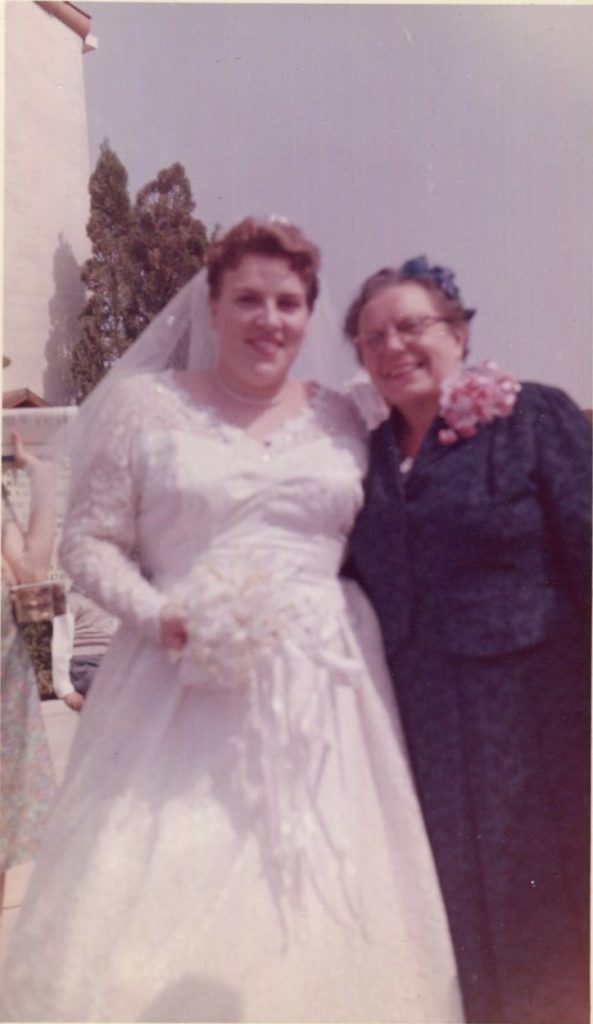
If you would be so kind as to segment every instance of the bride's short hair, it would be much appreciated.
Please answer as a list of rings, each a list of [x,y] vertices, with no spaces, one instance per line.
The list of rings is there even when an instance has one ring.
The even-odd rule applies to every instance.
[[[225,271],[236,268],[246,254],[252,254],[284,259],[305,284],[308,308],[313,308],[319,289],[318,276],[320,261],[320,250],[309,240],[299,228],[281,218],[264,220],[248,217],[225,232],[215,233],[206,257],[208,286],[211,298],[219,298]]]

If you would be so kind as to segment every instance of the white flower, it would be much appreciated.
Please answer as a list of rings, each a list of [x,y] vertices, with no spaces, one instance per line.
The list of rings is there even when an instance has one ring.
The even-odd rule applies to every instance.
[[[293,567],[280,565],[259,553],[249,555],[244,551],[238,555],[198,565],[185,582],[183,603],[188,613],[188,641],[181,655],[179,680],[182,684],[220,689],[247,685],[256,679],[261,671],[263,662],[276,656],[289,641],[316,647],[321,639],[317,604],[308,588],[287,585]]]

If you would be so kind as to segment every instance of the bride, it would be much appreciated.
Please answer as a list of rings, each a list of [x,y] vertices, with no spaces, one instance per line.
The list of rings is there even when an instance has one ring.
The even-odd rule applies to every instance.
[[[462,1018],[453,957],[442,903],[393,702],[374,615],[356,584],[337,579],[348,534],[361,503],[366,456],[365,430],[347,399],[319,385],[288,376],[308,330],[318,291],[319,252],[294,225],[248,218],[212,243],[206,268],[171,301],[82,407],[73,454],[74,482],[61,552],[64,566],[84,591],[123,621],[85,705],[66,778],[8,954],[4,987],[4,1019],[70,1021],[459,1022]]]

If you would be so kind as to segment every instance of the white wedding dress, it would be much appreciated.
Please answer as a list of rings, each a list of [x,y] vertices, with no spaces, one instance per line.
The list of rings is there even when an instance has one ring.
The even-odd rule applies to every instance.
[[[372,611],[356,585],[337,578],[351,526],[361,503],[366,454],[364,429],[346,398],[313,387],[309,408],[261,444],[193,403],[168,372],[134,378],[122,385],[110,442],[70,511],[63,547],[64,564],[81,586],[123,622],[96,678],[81,719],[65,781],[8,955],[3,989],[4,1020],[72,1021],[459,1022],[462,1016],[450,938]],[[191,612],[191,641],[178,663],[156,644],[157,625],[163,594],[186,602]]]

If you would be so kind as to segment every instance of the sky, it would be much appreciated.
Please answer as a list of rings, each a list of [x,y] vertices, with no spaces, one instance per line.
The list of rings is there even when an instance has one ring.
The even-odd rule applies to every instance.
[[[128,171],[132,196],[162,169],[179,160],[189,175],[198,215],[210,232],[217,223],[227,227],[249,213],[283,215],[300,225],[322,248],[324,280],[341,315],[366,275],[419,254],[455,269],[465,302],[479,310],[472,326],[472,363],[490,357],[518,377],[562,386],[583,406],[591,407],[591,339],[593,323],[593,6],[141,3],[82,2],[100,46],[84,57],[91,160],[94,167],[102,140],[107,137]]]

